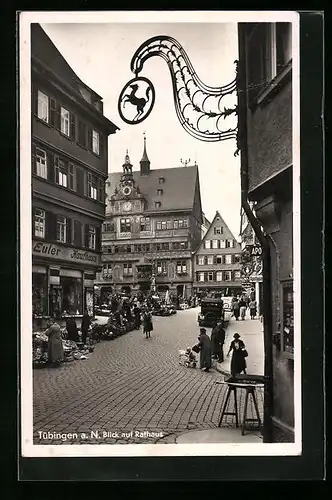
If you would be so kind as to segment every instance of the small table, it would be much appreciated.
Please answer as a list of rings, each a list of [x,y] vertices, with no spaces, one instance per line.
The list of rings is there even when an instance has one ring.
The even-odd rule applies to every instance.
[[[245,380],[237,381],[232,379],[227,380],[229,381],[221,382],[228,385],[228,390],[225,402],[222,410],[221,417],[219,422],[218,427],[221,427],[224,416],[228,415],[235,416],[236,426],[237,428],[239,425],[238,413],[237,396],[237,389],[245,389],[246,392],[245,397],[244,411],[242,425],[242,431],[241,433],[243,436],[246,429],[246,423],[257,423],[260,429],[262,424],[260,418],[256,396],[256,387],[264,387],[264,384],[249,380],[246,382]],[[249,397],[251,396],[254,405],[256,416],[252,418],[247,417]],[[232,412],[226,411],[230,400],[231,394],[233,394],[234,400],[234,411]]]

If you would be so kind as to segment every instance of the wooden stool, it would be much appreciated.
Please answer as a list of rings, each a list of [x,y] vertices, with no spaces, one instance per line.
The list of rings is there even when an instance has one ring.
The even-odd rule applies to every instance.
[[[246,389],[245,401],[243,418],[242,427],[242,436],[244,435],[245,427],[247,422],[253,422],[258,423],[260,429],[261,427],[261,421],[260,417],[257,403],[256,396],[255,386],[247,386]],[[255,410],[256,414],[256,418],[247,418],[248,403],[249,399],[249,395],[251,395]]]
[[[221,416],[218,427],[221,427],[222,421],[225,415],[235,416],[236,422],[236,427],[238,427],[238,414],[237,399],[237,395],[236,386],[229,385],[227,394],[226,398],[221,415]],[[227,412],[226,409],[230,399],[231,393],[233,393],[234,397],[234,412]]]

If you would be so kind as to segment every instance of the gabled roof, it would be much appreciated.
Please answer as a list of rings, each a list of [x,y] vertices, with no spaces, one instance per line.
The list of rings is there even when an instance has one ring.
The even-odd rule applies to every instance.
[[[232,239],[236,241],[239,246],[240,246],[239,242],[238,242],[220,214],[218,210],[216,213],[210,225],[207,230],[198,247],[195,251],[195,255],[199,250],[203,248],[204,241],[207,239],[215,239],[215,237],[211,232],[213,228],[213,227],[217,225],[216,222],[217,223],[223,227],[223,234],[221,239]]]
[[[140,171],[133,171],[133,175],[135,182],[147,203],[146,208],[147,212],[164,212],[175,210],[192,210],[194,203],[196,182],[198,177],[198,165],[192,166],[157,169],[151,169],[148,175],[140,175]],[[109,199],[114,193],[115,188],[119,186],[122,172],[115,172],[110,174],[108,179],[109,183],[106,188]],[[157,189],[162,189],[163,193],[161,196],[157,194]],[[161,207],[155,208],[155,202],[161,202]],[[159,178],[164,178],[163,183],[159,183]]]
[[[109,127],[114,132],[119,129],[116,125],[105,117],[105,115],[84,97],[86,91],[90,93],[93,101],[102,102],[102,97],[84,83],[77,75],[48,36],[38,23],[31,23],[31,57],[35,64],[42,65],[43,69],[54,75],[57,79],[70,88],[80,101],[86,106],[88,106],[93,114],[103,120]]]

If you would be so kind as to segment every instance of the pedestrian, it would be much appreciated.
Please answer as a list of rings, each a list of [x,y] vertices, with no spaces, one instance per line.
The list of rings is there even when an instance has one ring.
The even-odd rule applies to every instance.
[[[141,313],[140,309],[137,304],[135,304],[133,310],[135,321],[135,329],[140,329],[141,323]]]
[[[151,331],[153,331],[152,315],[151,314],[148,310],[146,310],[143,315],[143,333],[145,334],[146,338],[151,337]]]
[[[205,372],[209,372],[210,369],[212,364],[212,359],[211,361],[212,354],[211,345],[211,341],[209,337],[206,332],[206,328],[201,328],[200,330],[200,334],[198,338],[199,342],[200,354],[200,368],[204,370]]]
[[[222,363],[224,360],[224,356],[223,347],[225,340],[225,331],[224,329],[221,321],[218,321],[217,326],[215,341],[217,346],[217,356],[218,362]]]
[[[48,362],[50,366],[54,366],[59,367],[64,358],[64,352],[62,339],[60,326],[55,322],[46,330],[46,334],[48,337]]]
[[[252,320],[255,319],[257,312],[257,305],[255,300],[254,299],[250,301],[249,306],[250,312],[250,316]]]
[[[240,309],[239,302],[236,297],[232,304],[232,314],[235,318],[237,322],[238,321],[240,312]]]
[[[241,298],[239,302],[240,315],[241,319],[241,320],[245,320],[246,311],[247,307],[246,301],[242,298]]]
[[[211,343],[212,357],[216,359],[220,362],[221,356],[221,347],[219,339],[219,331],[221,327],[221,322],[216,322],[214,327],[212,328],[211,337]]]
[[[85,346],[86,343],[88,331],[91,323],[90,317],[87,310],[85,310],[83,315],[81,325],[82,341]]]
[[[233,377],[237,375],[242,373],[246,374],[246,359],[247,353],[244,342],[240,340],[240,336],[237,332],[234,335],[234,340],[232,340],[227,356],[229,356],[230,352],[233,351],[231,362],[231,374]]]
[[[75,319],[72,316],[67,318],[66,319],[67,339],[72,341],[74,342],[78,342],[78,331]]]

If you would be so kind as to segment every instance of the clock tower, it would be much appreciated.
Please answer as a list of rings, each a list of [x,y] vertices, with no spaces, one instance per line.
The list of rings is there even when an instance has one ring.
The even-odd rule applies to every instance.
[[[113,196],[111,198],[111,204],[115,213],[140,213],[144,211],[144,199],[136,182],[133,173],[133,166],[131,163],[127,149],[124,163],[122,166],[122,173],[119,184],[115,189]]]

